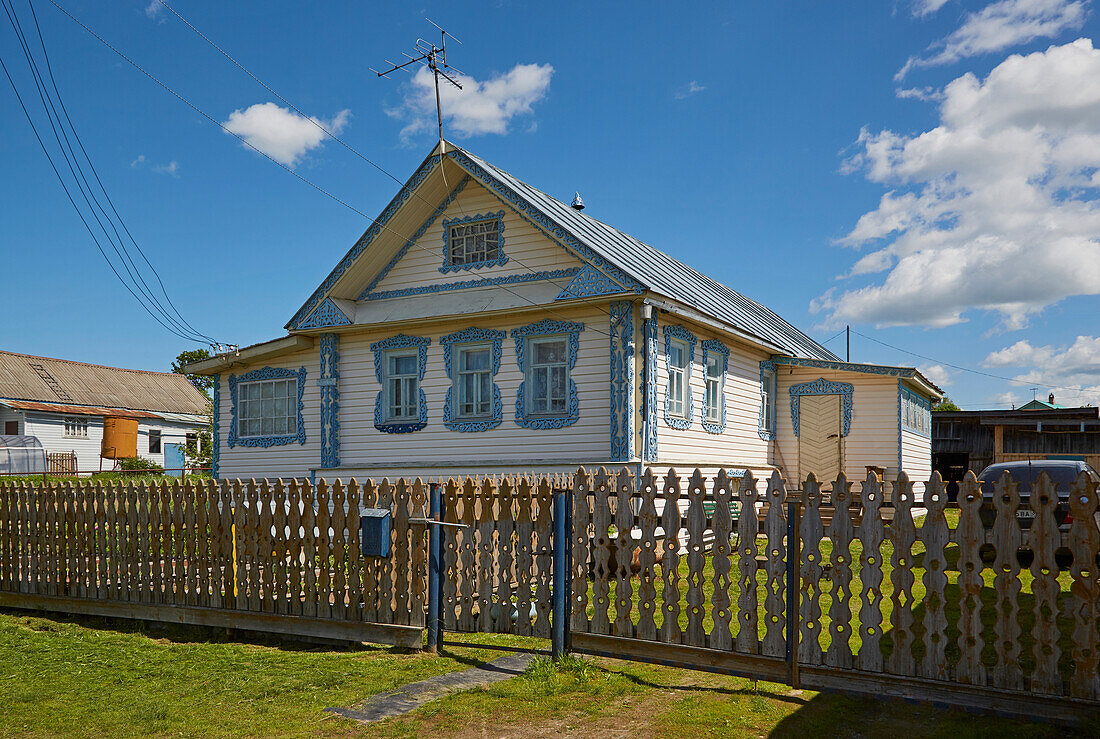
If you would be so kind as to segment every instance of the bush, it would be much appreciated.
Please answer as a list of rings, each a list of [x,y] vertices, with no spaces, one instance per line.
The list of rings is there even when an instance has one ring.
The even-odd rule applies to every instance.
[[[131,473],[143,472],[158,473],[164,472],[164,467],[150,460],[139,457],[132,458],[126,458],[119,460],[120,469],[124,472]]]

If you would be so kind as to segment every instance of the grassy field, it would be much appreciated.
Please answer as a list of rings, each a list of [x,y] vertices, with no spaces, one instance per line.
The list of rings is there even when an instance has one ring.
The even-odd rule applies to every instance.
[[[571,658],[558,668],[541,659],[523,676],[485,689],[462,692],[434,702],[405,716],[365,727],[323,712],[325,707],[353,705],[375,693],[505,654],[485,646],[546,647],[546,642],[499,635],[448,636],[462,643],[436,656],[377,647],[309,647],[287,642],[252,640],[211,630],[156,626],[137,622],[52,618],[0,610],[0,735],[7,737],[252,736],[480,737],[575,736],[657,736],[661,737],[838,735],[875,737],[1060,736],[1063,728],[983,717],[917,705],[792,691],[784,686],[613,660]]]

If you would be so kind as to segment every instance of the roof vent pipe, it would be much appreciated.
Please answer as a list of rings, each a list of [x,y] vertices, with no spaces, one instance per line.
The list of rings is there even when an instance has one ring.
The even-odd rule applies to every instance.
[[[1053,405],[1054,403],[1055,397],[1054,393],[1050,393],[1049,398],[1049,403]]]
[[[571,207],[576,210],[581,211],[585,208],[585,205],[579,193],[580,192],[575,192],[574,198],[571,203]]]

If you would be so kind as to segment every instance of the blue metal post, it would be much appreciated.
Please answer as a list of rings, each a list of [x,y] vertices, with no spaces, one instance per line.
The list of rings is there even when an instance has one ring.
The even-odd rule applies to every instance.
[[[442,572],[442,527],[437,524],[429,524],[428,611],[428,628],[426,650],[430,652],[437,652],[442,630],[441,576]],[[441,521],[441,494],[439,484],[434,483],[429,485],[429,518],[436,522]]]
[[[559,660],[565,654],[568,623],[567,608],[569,601],[570,582],[568,580],[567,561],[568,557],[567,490],[554,490],[553,495],[553,520],[554,530],[552,544],[552,588],[552,659]]]

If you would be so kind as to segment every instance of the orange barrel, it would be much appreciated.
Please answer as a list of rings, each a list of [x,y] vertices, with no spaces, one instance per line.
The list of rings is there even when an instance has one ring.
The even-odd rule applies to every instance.
[[[103,422],[103,435],[101,445],[101,457],[108,459],[120,459],[137,457],[138,420],[134,418],[112,417],[104,417]]]

